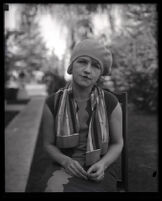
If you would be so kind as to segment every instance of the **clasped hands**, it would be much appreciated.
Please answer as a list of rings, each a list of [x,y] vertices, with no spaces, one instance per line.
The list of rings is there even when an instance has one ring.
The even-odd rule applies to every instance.
[[[82,178],[88,180],[88,179],[93,180],[97,182],[101,181],[104,177],[104,164],[103,164],[99,161],[94,164],[93,164],[86,172],[83,168],[79,163],[79,162],[70,158],[65,162],[65,163],[64,167],[66,172],[71,175],[74,176]]]

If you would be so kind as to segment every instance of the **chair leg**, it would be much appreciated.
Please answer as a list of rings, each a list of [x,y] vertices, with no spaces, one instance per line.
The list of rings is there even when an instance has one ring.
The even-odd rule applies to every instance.
[[[117,191],[120,192],[126,192],[125,187],[124,189],[124,185],[122,181],[118,181],[117,184]]]

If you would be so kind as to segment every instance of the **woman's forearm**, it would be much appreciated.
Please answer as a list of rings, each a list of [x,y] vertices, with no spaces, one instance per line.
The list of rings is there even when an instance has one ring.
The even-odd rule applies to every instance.
[[[45,149],[50,156],[54,161],[58,163],[62,166],[64,167],[66,163],[66,162],[69,158],[69,157],[63,154],[56,146],[49,144],[44,146],[45,148]]]
[[[122,143],[111,144],[108,149],[108,152],[103,156],[99,162],[100,164],[101,162],[104,166],[106,170],[112,163],[116,161],[116,160],[119,156],[121,152],[123,147],[123,143],[121,142]]]

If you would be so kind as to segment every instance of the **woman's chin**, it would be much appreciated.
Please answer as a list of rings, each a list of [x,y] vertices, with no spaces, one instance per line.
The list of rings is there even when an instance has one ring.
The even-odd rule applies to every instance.
[[[81,87],[84,88],[88,88],[92,86],[92,83],[82,82],[77,82],[76,84]]]

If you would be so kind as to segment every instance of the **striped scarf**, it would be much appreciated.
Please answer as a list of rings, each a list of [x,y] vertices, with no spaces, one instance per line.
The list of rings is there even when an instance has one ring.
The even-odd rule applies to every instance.
[[[55,116],[56,146],[60,148],[72,148],[77,146],[79,142],[79,129],[78,108],[77,103],[73,97],[72,90],[72,86],[70,82],[65,88],[58,91],[55,96],[54,106],[55,112]],[[100,159],[100,157],[106,153],[108,148],[109,136],[109,132],[108,121],[105,102],[104,95],[104,91],[100,88],[95,86],[92,91],[90,99],[91,105],[91,115],[89,123],[88,136],[87,140],[86,155],[86,164],[87,166],[91,165]]]

